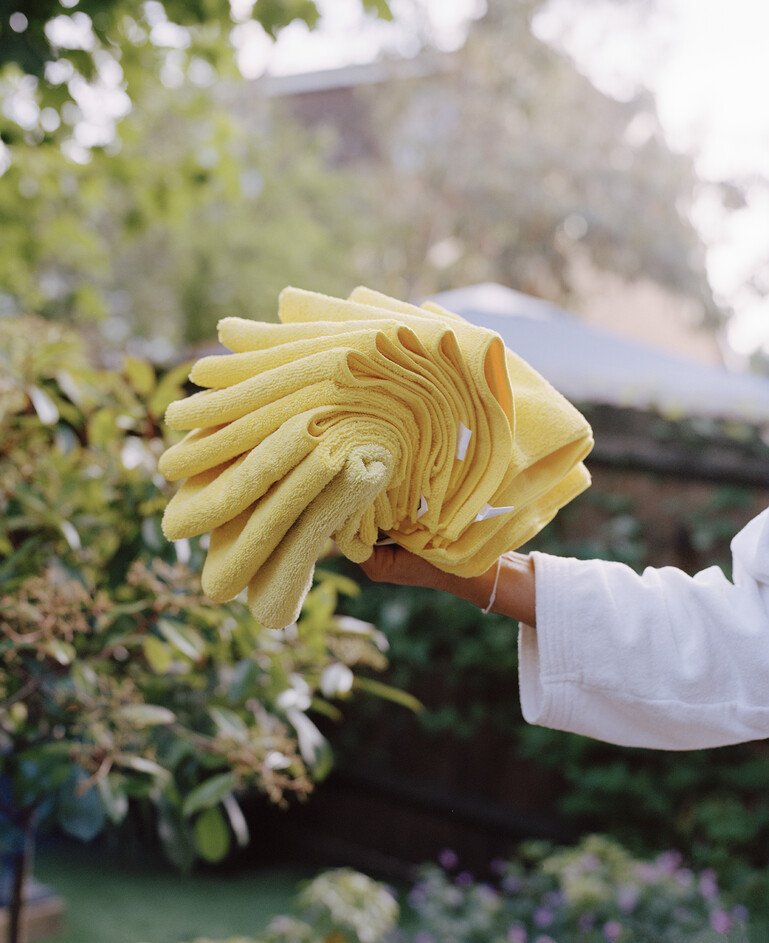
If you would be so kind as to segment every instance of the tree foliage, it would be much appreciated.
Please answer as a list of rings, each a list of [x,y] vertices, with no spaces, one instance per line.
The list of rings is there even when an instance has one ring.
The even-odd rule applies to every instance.
[[[534,37],[529,20],[538,3],[492,4],[459,53],[438,59],[432,77],[374,85],[360,96],[371,116],[378,155],[368,163],[336,164],[333,130],[312,135],[292,121],[289,102],[274,102],[226,71],[228,45],[224,37],[199,35],[187,50],[169,50],[123,37],[115,43],[133,104],[111,143],[74,154],[68,148],[83,117],[71,116],[70,138],[56,131],[64,149],[39,146],[40,134],[18,134],[12,163],[0,180],[0,307],[12,312],[29,310],[82,324],[102,320],[102,333],[113,342],[149,335],[164,338],[161,355],[180,343],[210,338],[221,315],[272,317],[278,291],[290,282],[341,296],[360,281],[413,300],[442,289],[490,279],[574,306],[581,299],[585,278],[608,272],[627,280],[652,279],[694,304],[711,323],[721,318],[705,273],[704,248],[688,216],[697,184],[692,162],[666,147],[650,98],[617,103],[598,92],[568,59]],[[192,66],[209,56],[217,68],[201,77]],[[168,85],[158,81],[158,72],[173,65],[175,78]]]
[[[18,144],[14,161],[0,180],[0,299],[10,311],[32,310],[46,317],[87,325],[101,321],[105,340],[122,343],[128,336],[163,337],[168,347],[212,337],[219,316],[273,317],[278,292],[290,282],[344,295],[356,278],[353,249],[359,232],[348,174],[327,168],[323,144],[278,118],[268,122],[257,102],[249,122],[238,122],[220,106],[214,89],[190,87],[147,89],[120,127],[120,148],[113,153],[95,152],[85,165],[71,161],[57,148]]]
[[[258,24],[272,40],[286,25],[299,20],[314,28],[320,15],[315,0],[200,0],[190,3],[177,0],[71,0],[65,4],[55,0],[23,0],[19,3],[6,3],[0,13],[0,163],[0,177],[21,145],[56,145],[82,164],[96,151],[114,144],[117,123],[131,110],[136,100],[166,86],[179,87],[175,75],[191,75],[198,85],[240,77],[234,53],[239,32]],[[390,19],[388,0],[359,0],[365,12]]]
[[[601,94],[567,57],[539,40],[530,29],[536,2],[507,3],[497,0],[471,29],[465,47],[450,60],[437,63],[433,78],[369,96],[378,117],[380,147],[384,160],[378,186],[371,193],[381,197],[371,212],[379,221],[389,250],[378,258],[381,280],[393,294],[420,297],[445,288],[495,280],[535,295],[573,304],[581,295],[581,273],[611,272],[630,282],[647,278],[696,303],[705,321],[718,322],[723,314],[714,300],[705,269],[705,248],[689,216],[698,181],[692,159],[671,151],[664,138],[652,97],[644,94],[624,103]]]

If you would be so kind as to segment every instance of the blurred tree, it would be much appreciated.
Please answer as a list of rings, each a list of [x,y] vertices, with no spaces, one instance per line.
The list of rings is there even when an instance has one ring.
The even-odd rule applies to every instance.
[[[0,15],[0,96],[20,95],[24,100],[20,108],[7,109],[0,127],[0,137],[8,144],[22,139],[39,142],[59,130],[58,119],[77,119],[77,106],[100,85],[125,88],[131,98],[142,76],[131,64],[143,50],[155,50],[155,68],[148,73],[156,80],[166,53],[184,49],[188,61],[200,61],[226,69],[231,63],[229,39],[233,29],[257,22],[272,39],[284,27],[298,19],[312,28],[320,17],[316,0],[149,0],[5,0]],[[390,19],[388,0],[360,0],[365,11]]]
[[[381,159],[368,165],[340,167],[329,160],[334,145],[295,127],[280,106],[251,91],[238,102],[225,67],[205,69],[194,52],[126,41],[120,48],[120,67],[131,89],[133,107],[104,146],[88,148],[88,122],[74,115],[70,138],[61,136],[62,149],[36,146],[40,136],[28,131],[17,138],[13,161],[0,180],[0,311],[29,311],[82,323],[101,318],[106,338],[123,344],[129,334],[162,337],[161,356],[181,343],[211,338],[217,318],[226,314],[272,318],[278,291],[290,282],[341,295],[361,281],[413,300],[440,289],[491,279],[569,304],[578,297],[585,272],[610,271],[630,280],[646,276],[695,301],[713,322],[720,316],[704,272],[704,248],[687,216],[696,181],[691,161],[666,147],[649,97],[621,103],[602,95],[562,56],[531,34],[530,19],[541,0],[521,0],[514,4],[492,3],[446,71],[420,82],[390,82],[373,90]],[[228,40],[219,35],[206,40],[215,63],[228,59]]]
[[[444,71],[429,80],[382,95],[373,91],[383,163],[369,212],[381,220],[387,253],[376,253],[379,285],[396,295],[416,298],[446,288],[487,280],[500,281],[532,294],[570,303],[576,297],[581,274],[595,270],[615,273],[630,281],[646,277],[697,303],[705,319],[716,324],[723,314],[714,300],[705,271],[705,249],[689,217],[697,180],[692,159],[671,151],[663,137],[652,97],[645,93],[626,103],[604,96],[576,68],[572,61],[537,38],[529,26],[538,2],[527,0],[513,4],[491,0],[486,16],[473,25],[466,44]]]
[[[164,338],[166,355],[178,344],[212,337],[217,319],[224,315],[272,317],[278,292],[291,282],[334,292],[346,292],[355,277],[353,253],[357,229],[351,184],[345,171],[327,169],[324,144],[275,116],[269,121],[257,101],[247,121],[236,123],[217,89],[184,84],[180,89],[144,88],[132,112],[120,123],[119,142],[107,151],[95,151],[86,165],[71,161],[57,148],[18,144],[14,161],[0,181],[0,305],[10,312],[28,311],[81,324],[101,320],[106,340],[123,344],[128,334]]]

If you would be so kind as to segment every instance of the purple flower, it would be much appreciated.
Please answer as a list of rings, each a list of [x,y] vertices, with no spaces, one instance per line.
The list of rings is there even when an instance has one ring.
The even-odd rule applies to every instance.
[[[715,872],[711,869],[707,869],[700,874],[698,885],[700,893],[703,898],[707,900],[714,900],[718,895],[718,891],[717,878]]]
[[[505,875],[500,882],[500,886],[505,893],[512,895],[517,893],[520,889],[522,885],[522,881],[520,877],[516,875]]]
[[[617,898],[618,907],[622,913],[627,914],[633,911],[637,904],[639,897],[639,889],[633,885],[623,885],[618,889]]]
[[[478,904],[491,912],[499,909],[500,903],[500,898],[497,892],[488,884],[479,884],[476,889],[476,900]]]
[[[739,923],[746,923],[749,918],[749,911],[743,904],[737,904],[732,909],[731,913],[734,920]]]
[[[456,876],[455,882],[458,887],[467,888],[473,884],[473,875],[467,871],[462,871]]]
[[[443,894],[443,901],[446,906],[451,907],[459,907],[462,903],[463,899],[462,892],[457,887],[451,886],[446,888]]]
[[[711,912],[709,921],[711,927],[717,934],[725,935],[729,932],[732,922],[728,913],[722,909],[717,909]]]
[[[534,924],[539,928],[545,928],[550,926],[554,920],[554,913],[550,908],[544,907],[539,907],[534,911],[533,918]]]
[[[408,898],[411,905],[412,906],[417,908],[424,903],[425,903],[428,897],[428,892],[426,886],[422,883],[416,883],[409,893]]]
[[[455,851],[449,848],[444,848],[438,855],[437,859],[440,866],[446,870],[451,870],[457,866],[459,862],[459,859]]]
[[[432,934],[426,931],[421,931],[416,934],[414,939],[414,943],[436,943]]]
[[[622,934],[623,930],[622,924],[618,921],[614,920],[610,920],[605,923],[603,929],[604,936],[609,943],[614,943],[619,939]]]
[[[599,869],[601,863],[599,858],[595,855],[588,852],[582,856],[580,860],[581,866],[581,870],[585,872],[593,872]]]
[[[635,868],[635,873],[637,877],[642,883],[647,884],[655,882],[659,876],[657,867],[655,865],[644,862],[639,862]]]
[[[679,851],[671,850],[661,853],[656,859],[656,863],[659,869],[665,874],[672,876],[682,863],[682,856]]]
[[[520,925],[514,925],[509,928],[507,935],[507,939],[508,943],[526,943],[528,935],[526,929]]]

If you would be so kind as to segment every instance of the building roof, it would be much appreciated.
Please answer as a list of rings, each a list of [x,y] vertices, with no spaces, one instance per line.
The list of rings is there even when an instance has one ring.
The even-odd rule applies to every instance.
[[[470,321],[499,333],[508,347],[523,358],[569,399],[578,403],[593,403],[655,411],[671,417],[702,417],[743,421],[760,425],[769,425],[769,378],[749,373],[736,373],[720,367],[702,364],[638,343],[585,323],[562,308],[498,284],[486,283],[448,291],[433,296],[433,300]]]
[[[448,70],[450,57],[446,55],[423,54],[411,58],[395,59],[382,58],[369,62],[313,71],[275,75],[267,73],[254,80],[261,93],[267,97],[284,97],[337,89],[347,89],[388,82],[394,79],[412,79],[429,77]]]

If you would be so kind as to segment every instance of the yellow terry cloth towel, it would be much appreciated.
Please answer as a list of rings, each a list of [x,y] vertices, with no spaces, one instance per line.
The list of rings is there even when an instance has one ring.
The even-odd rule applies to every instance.
[[[525,543],[591,482],[582,462],[592,447],[591,429],[579,412],[518,356],[506,349],[499,336],[431,303],[417,307],[360,287],[345,300],[288,287],[280,294],[279,325],[230,317],[219,322],[219,339],[232,353],[201,358],[189,376],[202,390],[168,407],[166,424],[187,434],[163,455],[159,468],[170,481],[185,480],[166,508],[162,528],[171,540],[211,533],[202,587],[214,601],[226,601],[246,590],[251,611],[265,626],[282,627],[296,619],[311,582],[315,563],[330,536],[349,559],[363,563],[381,538],[392,540],[448,572],[471,578],[487,570],[502,553]]]

